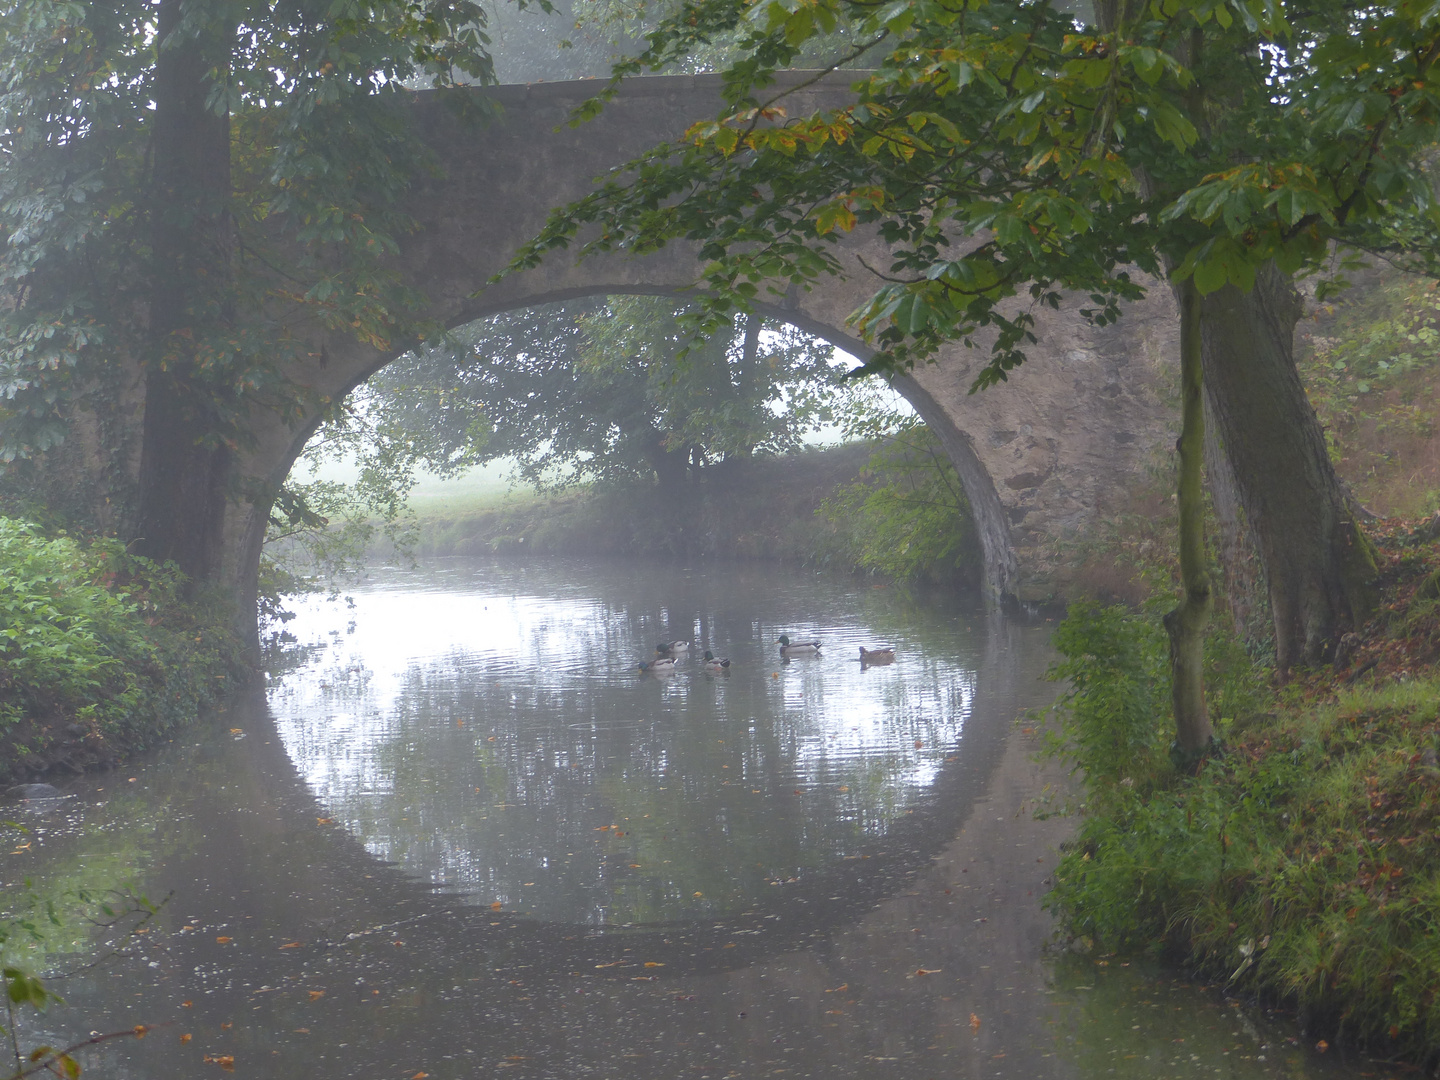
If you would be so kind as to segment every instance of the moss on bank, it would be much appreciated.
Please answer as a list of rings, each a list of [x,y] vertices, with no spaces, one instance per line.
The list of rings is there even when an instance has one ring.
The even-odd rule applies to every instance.
[[[1298,1007],[1315,1039],[1349,1039],[1382,1056],[1432,1062],[1440,1058],[1440,677],[1440,591],[1430,587],[1440,553],[1424,531],[1393,528],[1378,538],[1386,601],[1381,613],[1349,647],[1345,669],[1312,672],[1279,689],[1220,633],[1212,639],[1208,662],[1212,702],[1227,745],[1192,774],[1176,774],[1169,761],[1168,675],[1162,635],[1152,618],[1118,609],[1078,604],[1056,636],[1065,658],[1056,673],[1072,680],[1054,746],[1086,772],[1085,804],[1077,837],[1060,862],[1051,899],[1071,933],[1109,949],[1159,951],[1180,958],[1231,989],[1288,1001]]]
[[[218,702],[244,677],[243,651],[228,625],[223,606],[183,599],[179,572],[128,554],[117,540],[69,535],[14,518],[0,517],[0,786],[60,769],[76,770],[112,764]]]

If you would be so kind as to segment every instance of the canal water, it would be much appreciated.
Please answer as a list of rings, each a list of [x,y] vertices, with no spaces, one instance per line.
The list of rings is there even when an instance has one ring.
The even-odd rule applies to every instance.
[[[1056,770],[1035,764],[1036,734],[1024,714],[1050,701],[1048,624],[1004,618],[949,596],[926,597],[780,567],[446,560],[410,570],[381,569],[346,599],[309,598],[288,628],[298,641],[255,693],[119,772],[73,781],[62,801],[6,806],[0,870],[7,906],[54,903],[57,920],[25,953],[68,1001],[22,1029],[23,1040],[57,1043],[146,1023],[153,1031],[85,1052],[86,1076],[123,1078],[200,1076],[418,1078],[936,1077],[1363,1077],[1389,1075],[1383,1066],[1316,1052],[1297,1030],[1206,988],[1116,958],[1076,954],[1057,943],[1041,902],[1067,822],[1035,813],[1055,798]],[[71,897],[79,889],[120,898],[130,886],[164,906],[97,966],[116,930],[84,921]],[[671,674],[641,673],[659,641],[692,643]],[[779,634],[824,643],[816,656],[781,657]],[[894,664],[862,666],[859,646],[895,645]],[[732,663],[714,673],[698,657],[707,647]]]

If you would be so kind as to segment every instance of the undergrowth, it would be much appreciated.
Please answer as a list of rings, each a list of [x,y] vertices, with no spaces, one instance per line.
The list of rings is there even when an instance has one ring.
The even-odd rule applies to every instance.
[[[1350,1039],[1386,1055],[1433,1061],[1440,1053],[1440,675],[1414,662],[1423,651],[1397,645],[1397,635],[1432,624],[1435,599],[1424,588],[1435,560],[1391,547],[1386,556],[1392,602],[1369,628],[1350,674],[1314,671],[1277,690],[1222,630],[1211,635],[1207,652],[1208,697],[1225,747],[1193,773],[1177,773],[1170,762],[1169,676],[1164,637],[1153,616],[1117,607],[1076,604],[1055,637],[1063,658],[1052,674],[1069,682],[1048,748],[1084,773],[1084,799],[1078,834],[1062,858],[1049,901],[1071,935],[1109,950],[1157,952],[1181,959],[1231,990],[1291,1002],[1316,1036]]]
[[[71,536],[14,518],[0,517],[0,781],[37,774],[58,766],[81,767],[111,762],[173,728],[222,697],[242,673],[241,650],[219,606],[186,600],[182,595],[184,580],[176,570],[127,553],[117,540]]]

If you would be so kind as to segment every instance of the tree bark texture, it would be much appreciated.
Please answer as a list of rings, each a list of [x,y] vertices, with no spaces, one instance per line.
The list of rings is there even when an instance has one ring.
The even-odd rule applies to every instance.
[[[1231,462],[1220,439],[1207,392],[1206,403],[1204,458],[1205,474],[1216,519],[1219,562],[1223,580],[1223,596],[1237,632],[1249,644],[1269,639],[1271,629],[1264,575],[1259,556],[1259,548],[1242,503],[1238,480]]]
[[[1277,666],[1283,671],[1298,665],[1313,665],[1330,659],[1339,636],[1364,622],[1374,605],[1376,568],[1372,549],[1357,525],[1357,515],[1330,461],[1321,426],[1298,375],[1293,357],[1293,331],[1302,309],[1289,279],[1270,264],[1259,271],[1254,289],[1246,295],[1230,285],[1202,299],[1204,381],[1219,440],[1231,464],[1241,503],[1263,564],[1274,629]]]
[[[151,204],[148,208],[152,247],[149,331],[136,550],[158,560],[173,560],[195,581],[217,575],[223,548],[222,523],[229,492],[230,452],[224,442],[215,395],[224,393],[224,381],[204,369],[204,341],[215,329],[233,322],[230,133],[229,116],[206,107],[213,71],[227,71],[232,36],[224,26],[212,25],[195,35],[181,27],[185,0],[162,0],[158,10]]]
[[[1180,604],[1163,618],[1169,638],[1172,675],[1172,696],[1178,749],[1187,756],[1203,752],[1213,742],[1213,730],[1208,717],[1203,680],[1203,645],[1213,601],[1205,554],[1203,465],[1205,420],[1201,354],[1201,299],[1192,279],[1177,285],[1181,315],[1181,359],[1182,427],[1178,442],[1179,472],[1177,487],[1180,569],[1183,593]]]

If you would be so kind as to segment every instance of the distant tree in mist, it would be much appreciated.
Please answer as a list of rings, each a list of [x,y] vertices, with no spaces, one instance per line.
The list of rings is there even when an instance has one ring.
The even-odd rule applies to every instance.
[[[693,343],[673,300],[645,297],[616,297],[601,301],[552,305],[484,319],[453,333],[445,346],[415,352],[384,369],[369,385],[366,407],[385,430],[409,432],[438,460],[512,458],[522,480],[545,487],[587,481],[655,480],[664,485],[681,484],[701,471],[760,454],[796,449],[805,434],[832,421],[837,396],[846,394],[829,344],[787,325],[742,315],[700,344]]]

